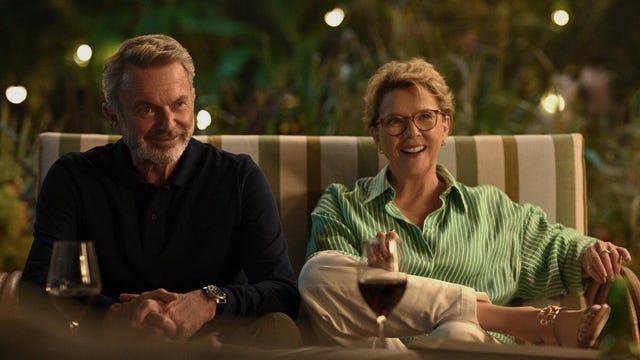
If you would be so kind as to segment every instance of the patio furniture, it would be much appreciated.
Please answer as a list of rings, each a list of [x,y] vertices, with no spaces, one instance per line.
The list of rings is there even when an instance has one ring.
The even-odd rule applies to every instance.
[[[583,137],[579,134],[557,134],[553,135],[504,135],[450,136],[440,153],[439,162],[445,165],[458,180],[468,185],[492,184],[505,191],[510,198],[519,203],[531,202],[543,208],[552,222],[559,222],[574,228],[584,234],[587,230],[585,170],[583,156]],[[201,141],[207,142],[229,152],[249,154],[265,173],[278,204],[281,219],[289,247],[289,256],[295,272],[299,272],[304,262],[310,227],[309,215],[324,189],[333,181],[351,185],[359,177],[375,175],[387,162],[378,152],[371,137],[341,136],[244,135],[195,136]],[[119,139],[118,135],[54,133],[42,133],[39,138],[38,185],[56,159],[67,152],[87,150]],[[525,303],[536,306],[559,302],[568,307],[579,308],[590,302],[606,301],[605,296],[596,297],[591,294],[604,291],[602,287],[592,286],[588,297],[567,297]],[[528,349],[532,356],[571,358],[597,358],[598,352],[591,350],[564,349],[544,350],[542,346],[540,350]],[[434,347],[453,355],[451,345],[429,342],[418,347],[422,351],[434,351]],[[15,299],[15,283],[19,276],[18,272],[10,275],[15,280],[3,288],[3,299]],[[307,328],[303,310],[299,320],[307,341],[313,345],[313,336]],[[518,349],[508,346],[502,349],[483,348],[490,352],[498,352],[497,359],[503,351],[512,355]],[[640,294],[636,287],[637,279],[627,268],[626,273],[636,281],[630,294]],[[634,304],[640,304],[638,297],[630,297]],[[634,330],[637,340],[638,324],[635,320]],[[468,350],[478,348],[474,345],[469,345]]]

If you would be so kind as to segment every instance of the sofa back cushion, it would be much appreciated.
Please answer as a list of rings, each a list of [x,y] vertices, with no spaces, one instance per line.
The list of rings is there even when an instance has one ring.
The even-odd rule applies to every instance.
[[[458,180],[468,185],[492,184],[505,191],[513,201],[523,203],[528,202],[541,206],[546,212],[550,220],[575,228],[582,233],[586,232],[585,177],[583,154],[583,137],[578,134],[558,134],[554,135],[476,136],[450,136],[440,153],[439,162],[447,167]],[[343,136],[245,135],[213,135],[195,137],[229,152],[249,154],[265,173],[278,204],[283,228],[289,244],[289,255],[296,275],[304,262],[310,227],[309,215],[323,191],[329,184],[335,182],[351,185],[360,177],[375,175],[386,163],[386,158],[378,153],[371,137]],[[67,152],[87,150],[120,139],[117,135],[56,133],[43,133],[39,137],[38,185],[56,159]]]

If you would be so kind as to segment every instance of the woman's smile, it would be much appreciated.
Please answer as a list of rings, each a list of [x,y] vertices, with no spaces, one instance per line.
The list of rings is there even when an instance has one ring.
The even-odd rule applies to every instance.
[[[402,148],[400,151],[404,153],[411,154],[416,154],[424,151],[425,149],[426,151],[426,146],[416,146],[414,147],[410,147]]]

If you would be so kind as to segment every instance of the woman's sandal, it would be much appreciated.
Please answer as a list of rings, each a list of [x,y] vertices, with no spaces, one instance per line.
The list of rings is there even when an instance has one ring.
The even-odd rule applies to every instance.
[[[581,348],[597,348],[600,336],[609,318],[612,309],[604,303],[603,305],[593,305],[583,313],[577,331],[577,345]],[[551,331],[547,331],[541,336],[543,344],[551,345],[564,346],[559,340],[555,328],[555,321],[558,315],[564,308],[553,305],[549,305],[539,311],[537,318],[540,325],[544,327],[550,327]],[[583,323],[591,317],[590,323],[586,324]]]

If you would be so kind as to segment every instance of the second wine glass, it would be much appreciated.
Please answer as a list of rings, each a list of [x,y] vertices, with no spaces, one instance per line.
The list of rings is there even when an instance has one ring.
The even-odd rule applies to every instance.
[[[384,327],[388,315],[399,302],[404,294],[407,283],[407,273],[401,270],[400,253],[396,240],[380,241],[375,238],[362,241],[362,250],[361,263],[358,272],[358,287],[366,303],[376,315],[376,321],[378,325],[378,338],[373,344],[371,348],[384,347],[385,342]]]
[[[93,242],[63,241],[56,241],[53,246],[46,286],[46,291],[50,295],[56,309],[63,314],[67,321],[68,327],[72,335],[76,334],[80,325],[80,321],[88,309],[90,298],[100,294],[102,290],[102,285],[95,248]]]

